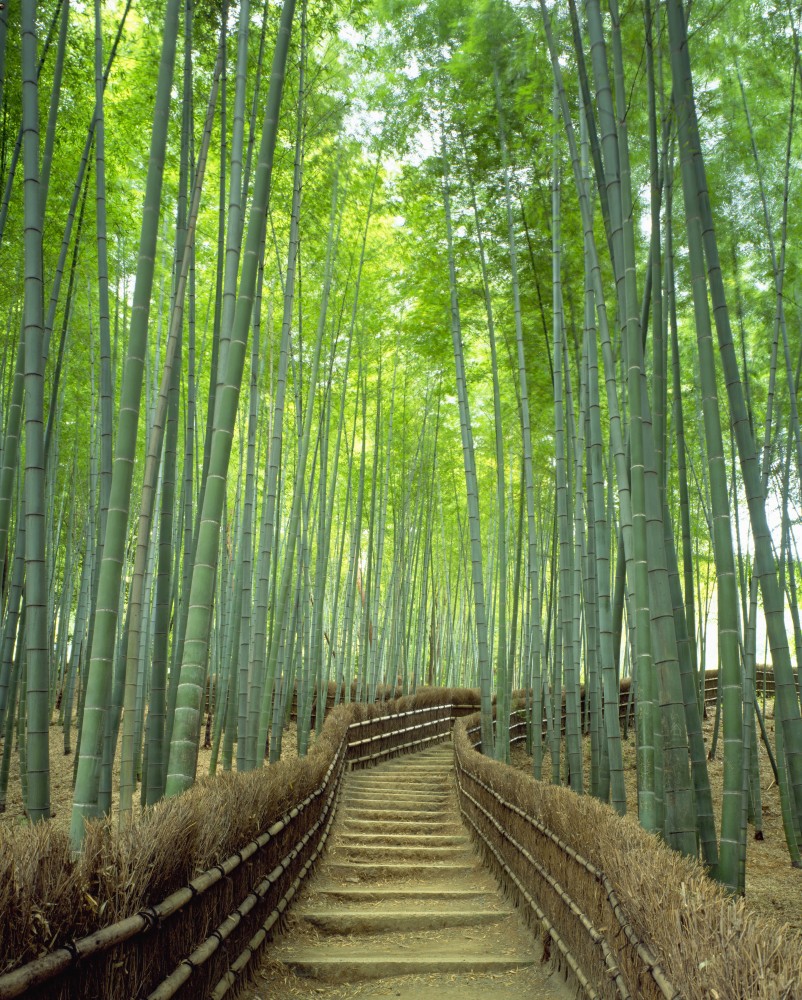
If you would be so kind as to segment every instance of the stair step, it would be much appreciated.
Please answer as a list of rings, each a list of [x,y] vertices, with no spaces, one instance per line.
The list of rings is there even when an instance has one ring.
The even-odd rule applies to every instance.
[[[294,911],[308,924],[325,934],[342,935],[393,932],[402,933],[415,930],[440,929],[448,927],[468,927],[495,923],[509,916],[511,910],[462,910],[434,908],[406,910],[310,910]]]
[[[354,886],[348,887],[339,885],[320,886],[318,891],[321,896],[344,902],[360,903],[377,902],[388,904],[392,902],[425,904],[449,902],[455,904],[464,905],[471,901],[490,899],[497,902],[499,898],[495,889],[457,889],[445,886],[441,888],[395,886],[391,884],[366,888]]]
[[[418,794],[396,787],[388,787],[375,792],[367,790],[349,788],[345,790],[344,799],[349,802],[382,800],[389,799],[395,804],[407,804],[440,805],[448,802],[450,798],[449,792],[422,792]]]
[[[375,769],[365,768],[350,773],[354,774],[387,773],[395,773],[402,771],[417,775],[440,774],[449,773],[454,767],[453,757],[450,755],[442,760],[414,763],[394,761]]]
[[[393,775],[379,776],[363,779],[348,777],[346,787],[350,789],[393,789],[402,788],[407,791],[418,790],[429,793],[433,792],[446,793],[450,790],[450,785],[444,777],[436,780],[424,778],[416,778],[401,774],[397,776]]]
[[[413,819],[385,821],[381,823],[381,829],[388,834],[396,834],[415,833],[437,835],[465,835],[464,827],[453,819],[433,820],[412,818]],[[343,834],[362,835],[368,838],[382,835],[373,833],[376,829],[376,821],[358,818],[348,818],[342,817],[339,829]]]
[[[409,764],[392,762],[379,768],[371,769],[363,769],[350,773],[364,775],[380,773],[387,774],[395,774],[402,772],[417,776],[436,775],[447,775],[453,770],[454,764],[453,759],[450,757],[437,762],[433,761],[419,764]]]
[[[438,788],[428,782],[423,785],[411,785],[397,777],[395,781],[386,781],[379,784],[365,785],[353,784],[349,781],[344,790],[349,799],[352,795],[397,795],[401,798],[408,799],[422,797],[426,799],[447,799],[452,794],[452,789],[445,784]]]
[[[364,860],[370,863],[376,860],[383,862],[397,860],[405,860],[410,861],[420,859],[438,858],[454,860],[458,858],[463,858],[467,853],[464,846],[420,845],[392,844],[339,844],[336,849],[338,854],[346,854],[352,859]]]
[[[451,786],[453,784],[454,772],[453,767],[422,771],[399,768],[393,770],[387,769],[380,779],[390,782],[400,781],[407,782],[425,782],[429,784],[434,784]],[[379,776],[377,775],[371,780],[379,780]]]
[[[342,803],[350,813],[359,810],[369,813],[376,813],[393,814],[401,817],[418,815],[430,817],[450,813],[447,802],[413,802],[395,801],[391,804],[384,802],[377,802],[373,799],[352,799],[350,796]]]
[[[468,836],[455,834],[413,833],[395,833],[387,831],[379,833],[351,832],[342,830],[338,841],[349,847],[358,844],[371,847],[375,845],[423,847],[437,846],[442,847],[464,847],[470,844]]]
[[[303,948],[284,955],[274,954],[275,958],[291,968],[296,974],[331,983],[354,982],[395,976],[446,973],[497,972],[506,971],[534,964],[536,960],[534,954],[477,956],[466,954],[435,953],[427,954],[411,949],[409,956],[400,955],[398,951],[378,953],[342,955],[334,954],[323,948]]]
[[[416,863],[413,869],[409,864],[386,862],[374,862],[336,861],[332,859],[327,865],[327,873],[333,878],[354,882],[381,879],[409,879],[413,876],[417,879],[425,882],[457,879],[475,875],[480,868],[478,860],[472,863],[453,863],[439,862],[435,864]]]
[[[395,808],[367,807],[363,805],[356,805],[352,807],[343,802],[342,811],[342,817],[348,819],[356,819],[378,823],[386,821],[407,822],[417,820],[424,822],[445,822],[440,816],[452,817],[451,811],[444,808],[431,808],[419,809],[407,808],[399,809]]]
[[[345,790],[344,799],[348,801],[374,800],[407,803],[441,804],[449,801],[450,795],[448,791],[439,792],[435,791],[418,791],[401,786],[388,786],[380,788],[358,788],[350,787]]]

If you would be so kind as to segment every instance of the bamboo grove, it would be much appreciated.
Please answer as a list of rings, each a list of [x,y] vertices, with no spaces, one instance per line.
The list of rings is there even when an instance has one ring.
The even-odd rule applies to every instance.
[[[530,712],[534,774],[627,809],[618,703],[621,678],[632,677],[639,821],[743,893],[748,828],[762,829],[757,741],[767,739],[755,667],[769,662],[776,682],[774,743],[766,742],[780,791],[789,859],[799,868],[802,845],[802,723],[796,670],[802,652],[797,535],[802,451],[797,396],[800,366],[794,212],[799,12],[761,2],[608,4],[443,0],[322,5],[315,0],[130,0],[82,5],[53,0],[0,7],[2,335],[0,469],[0,806],[16,755],[27,817],[48,820],[54,728],[73,764],[71,843],[80,850],[86,820],[114,813],[116,823],[195,782],[201,746],[211,747],[209,770],[249,770],[280,758],[285,720],[297,712],[297,753],[305,754],[331,682],[337,699],[366,701],[429,684],[480,688],[483,751],[506,761],[514,696]],[[720,695],[713,746],[702,740],[703,671],[718,667]],[[723,753],[724,789],[718,830],[706,759]]]

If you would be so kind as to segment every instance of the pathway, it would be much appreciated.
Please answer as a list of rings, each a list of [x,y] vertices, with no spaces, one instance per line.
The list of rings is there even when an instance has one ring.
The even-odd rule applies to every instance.
[[[454,780],[453,751],[450,743],[345,776],[332,843],[317,872],[292,910],[288,929],[269,949],[269,961],[245,995],[248,1000],[268,1000],[278,996],[332,998],[393,996],[404,1000],[506,998],[518,1000],[567,1000],[575,994],[549,966],[541,964],[541,949],[536,932],[526,927],[519,915],[502,896],[492,875],[483,867],[460,820]]]

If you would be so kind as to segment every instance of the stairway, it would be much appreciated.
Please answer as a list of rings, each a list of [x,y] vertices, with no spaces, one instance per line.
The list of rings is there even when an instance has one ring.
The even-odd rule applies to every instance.
[[[566,1000],[574,995],[558,975],[541,963],[541,949],[536,933],[528,928],[501,895],[491,874],[483,868],[460,820],[454,784],[453,751],[450,743],[370,769],[346,774],[331,846],[310,883],[291,911],[289,929],[269,949],[269,964],[257,978],[257,986],[244,994],[250,1000],[265,1000],[269,997],[399,997],[405,1000],[450,997],[466,1000],[508,997],[517,1000]]]

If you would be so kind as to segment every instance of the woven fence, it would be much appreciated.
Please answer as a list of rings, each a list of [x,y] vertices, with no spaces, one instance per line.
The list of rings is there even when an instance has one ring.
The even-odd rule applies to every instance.
[[[263,943],[280,928],[283,915],[326,844],[345,767],[364,767],[399,754],[425,748],[450,734],[453,716],[477,711],[474,692],[434,689],[381,705],[348,705],[332,711],[310,754],[302,760],[283,762],[244,775],[226,774],[199,783],[189,793],[154,807],[127,835],[116,837],[107,824],[90,824],[85,855],[73,862],[64,839],[55,830],[29,840],[27,857],[20,851],[0,854],[0,886],[5,885],[5,919],[0,929],[0,956],[7,968],[18,953],[24,963],[0,976],[0,1000],[22,997],[67,1000],[90,997],[171,998],[222,997],[236,989]],[[122,917],[97,927],[103,914],[123,910]],[[218,859],[206,864],[212,839],[218,840]],[[51,872],[37,883],[29,877],[32,867]],[[53,901],[52,894],[58,885],[68,897]],[[250,825],[253,835],[234,838]]]
[[[620,818],[612,809],[589,796],[578,796],[567,788],[547,784],[479,754],[478,716],[457,723],[454,732],[457,783],[461,812],[484,859],[543,940],[545,955],[566,971],[584,997],[659,1000],[663,998],[726,1000],[799,1000],[802,996],[802,937],[780,923],[750,910],[748,903],[728,896],[722,887],[707,877],[699,864],[676,853],[630,818]]]
[[[326,845],[344,769],[368,767],[397,755],[426,748],[454,733],[457,784],[462,814],[484,858],[542,936],[545,957],[567,971],[583,996],[605,998],[714,998],[718,1000],[794,1000],[802,997],[802,949],[799,936],[728,896],[700,868],[598,801],[539,781],[479,754],[478,692],[470,690],[429,689],[385,704],[352,704],[333,708],[308,757],[241,774],[224,774],[200,781],[188,792],[148,810],[132,828],[117,835],[108,823],[89,823],[84,854],[73,861],[67,838],[47,825],[0,837],[0,999],[117,997],[139,1000],[233,996],[253,967],[252,959],[280,928],[286,910]],[[526,739],[526,714],[512,714],[511,741]]]

